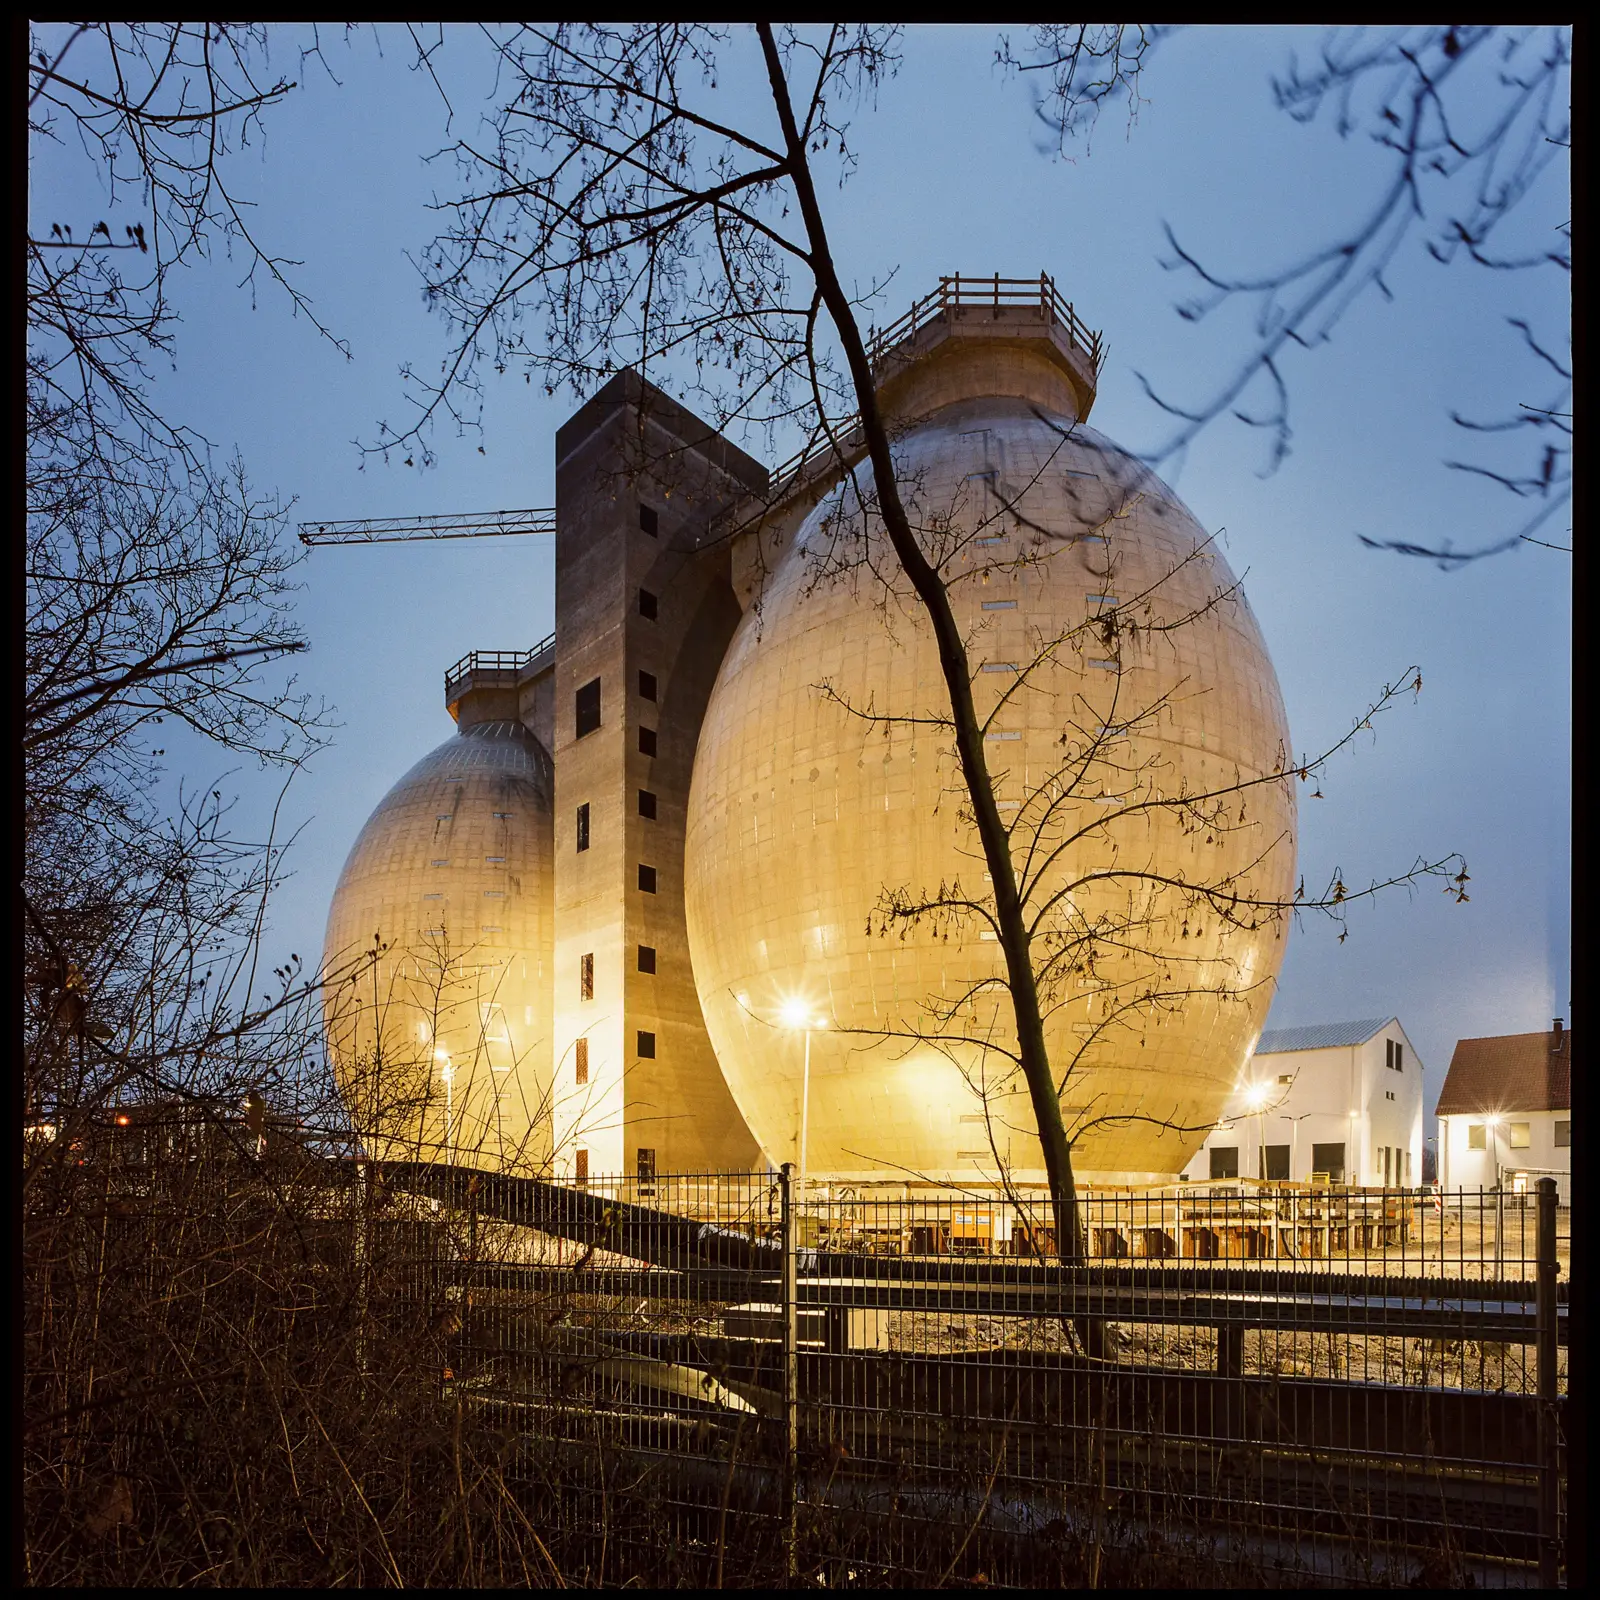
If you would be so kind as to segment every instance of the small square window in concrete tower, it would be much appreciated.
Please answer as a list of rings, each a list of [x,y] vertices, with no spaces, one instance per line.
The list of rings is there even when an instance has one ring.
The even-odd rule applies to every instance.
[[[637,963],[638,971],[642,973],[655,974],[657,969],[657,953],[655,948],[645,945],[638,945],[637,950]]]
[[[640,669],[638,676],[639,692],[641,698],[653,702],[657,700],[657,680],[655,674]]]
[[[659,521],[658,514],[655,508],[641,504],[639,508],[639,526],[643,532],[652,537],[656,537],[659,532]]]
[[[652,757],[657,754],[657,735],[656,730],[640,726],[638,733],[639,749],[641,754]]]
[[[601,727],[601,680],[597,678],[577,689],[575,697],[575,736],[581,738]]]
[[[584,1000],[592,1000],[594,996],[594,957],[592,953],[585,953],[580,958],[580,997]]]
[[[637,1055],[643,1059],[654,1059],[656,1055],[656,1036],[653,1031],[637,1030]]]
[[[641,587],[638,592],[638,612],[641,617],[650,620],[656,620],[658,616],[658,595]]]
[[[577,1085],[587,1084],[589,1076],[589,1040],[585,1037],[580,1037],[575,1041],[574,1052],[574,1080]]]
[[[638,1147],[637,1152],[637,1172],[639,1180],[643,1182],[653,1182],[656,1176],[656,1153],[652,1148]]]
[[[638,793],[638,814],[644,818],[654,820],[657,816],[657,796],[652,791],[641,789]]]
[[[654,866],[640,864],[638,868],[638,887],[641,892],[653,894],[657,892],[657,872]]]
[[[590,846],[590,806],[588,802],[576,807],[576,851],[581,852],[588,850]]]

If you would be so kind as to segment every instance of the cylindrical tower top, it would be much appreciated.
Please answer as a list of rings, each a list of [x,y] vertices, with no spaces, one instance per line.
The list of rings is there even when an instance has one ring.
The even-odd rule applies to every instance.
[[[872,336],[868,348],[884,410],[897,420],[908,421],[929,415],[949,403],[981,397],[1013,397],[1027,400],[1052,413],[1086,420],[1094,402],[1104,348],[1100,335],[1086,327],[1047,273],[1032,279],[946,275],[933,292],[918,301],[893,324]]]

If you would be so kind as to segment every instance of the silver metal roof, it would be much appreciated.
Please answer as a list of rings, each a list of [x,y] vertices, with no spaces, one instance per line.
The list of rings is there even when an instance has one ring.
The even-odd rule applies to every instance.
[[[1364,1044],[1388,1024],[1393,1018],[1380,1018],[1317,1024],[1308,1026],[1268,1031],[1262,1034],[1255,1050],[1255,1055],[1274,1054]]]

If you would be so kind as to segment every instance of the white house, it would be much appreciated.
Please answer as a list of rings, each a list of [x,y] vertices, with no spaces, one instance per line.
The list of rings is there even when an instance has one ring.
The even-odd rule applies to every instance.
[[[1371,1186],[1410,1186],[1421,1182],[1424,1113],[1422,1064],[1399,1022],[1389,1017],[1264,1032],[1223,1117],[1183,1173],[1185,1181],[1231,1178],[1307,1181],[1325,1173],[1327,1182]]]
[[[1555,1176],[1562,1203],[1568,1203],[1571,1171],[1571,1034],[1557,1018],[1548,1032],[1459,1040],[1437,1106],[1441,1186],[1446,1189],[1525,1190],[1540,1176]]]

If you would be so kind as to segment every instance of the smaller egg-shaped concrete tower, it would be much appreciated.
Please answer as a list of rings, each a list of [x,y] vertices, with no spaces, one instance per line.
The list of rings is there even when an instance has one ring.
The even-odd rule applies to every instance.
[[[447,680],[447,699],[458,722],[458,734],[418,761],[386,795],[362,830],[346,862],[331,907],[323,959],[330,978],[323,1005],[330,1050],[339,1086],[369,1153],[386,1160],[445,1160],[483,1168],[536,1172],[549,1166],[553,990],[552,763],[547,749],[528,725],[534,662],[527,657],[479,654],[460,662]]]

